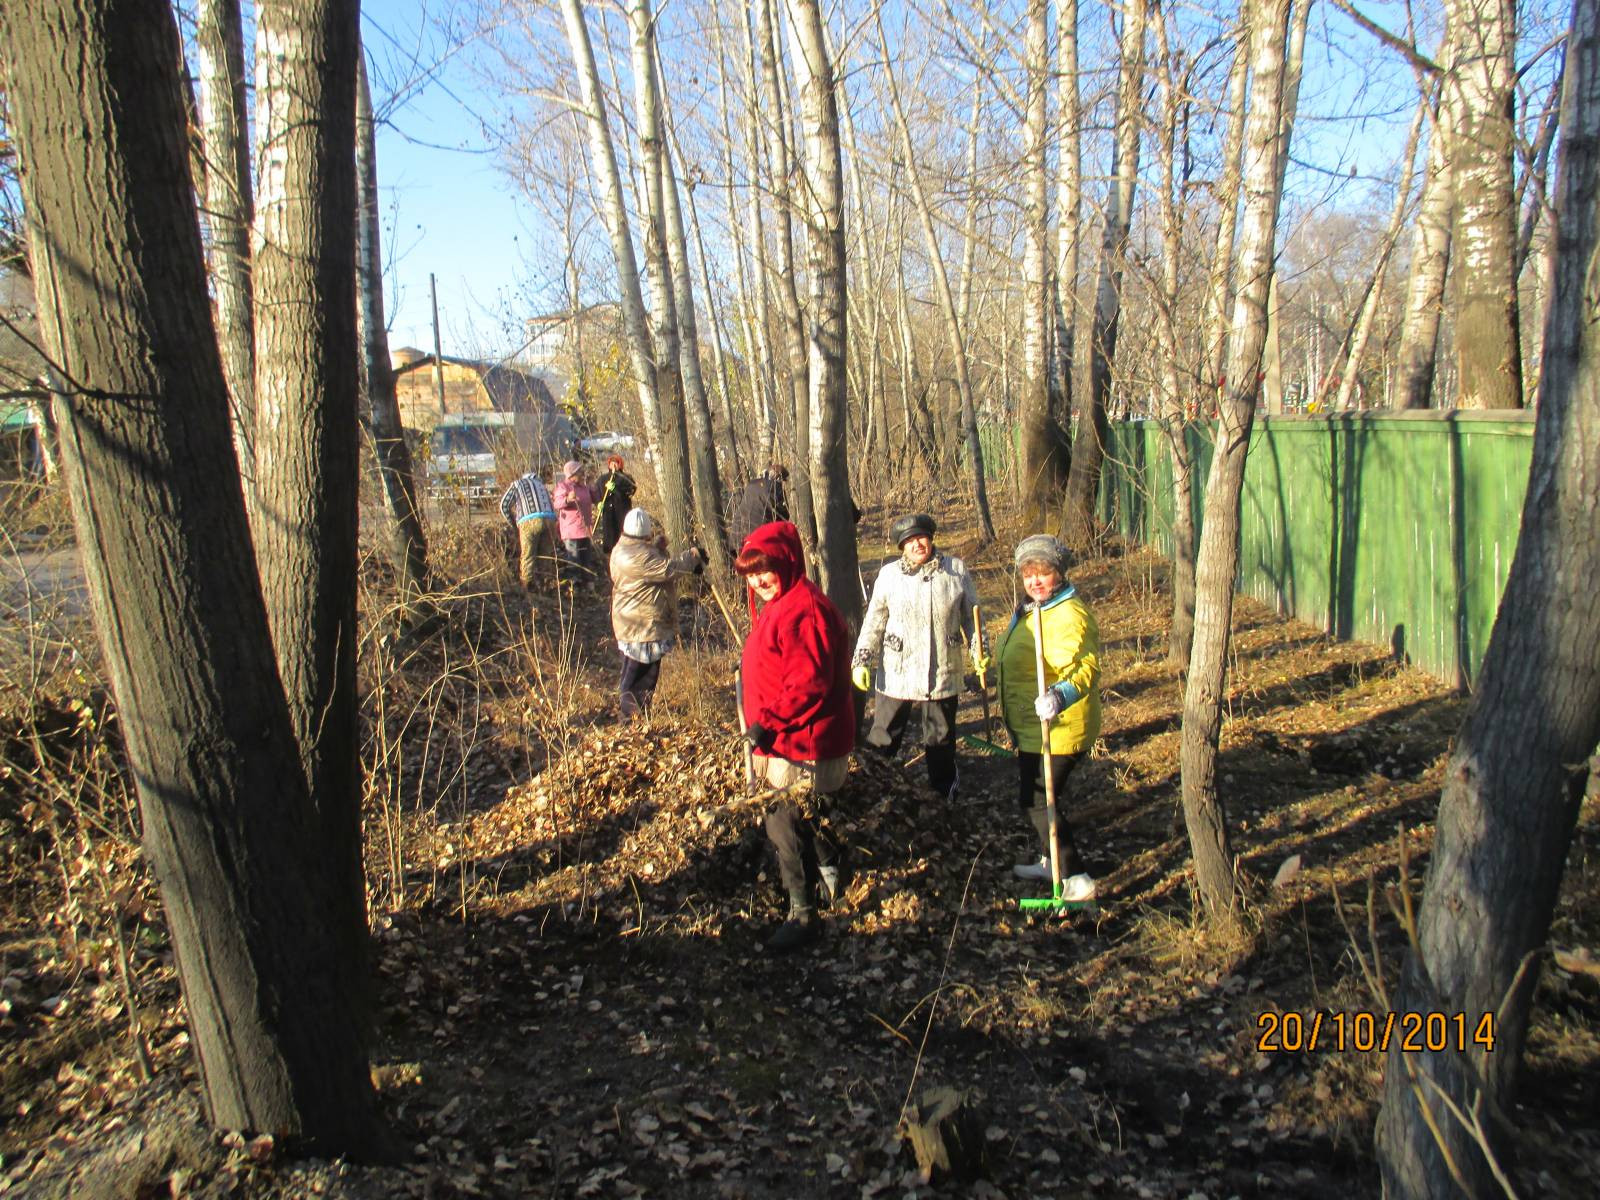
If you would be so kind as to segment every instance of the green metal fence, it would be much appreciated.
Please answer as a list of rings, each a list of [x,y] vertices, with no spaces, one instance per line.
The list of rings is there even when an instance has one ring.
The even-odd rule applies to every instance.
[[[1470,682],[1482,660],[1517,540],[1532,450],[1532,413],[1426,412],[1263,418],[1254,425],[1242,501],[1239,589],[1336,636],[1386,644],[1435,676],[1456,683]],[[1115,424],[1101,488],[1102,515],[1126,538],[1171,552],[1171,461],[1165,432],[1154,420]],[[1212,427],[1195,423],[1186,432],[1197,465],[1194,494],[1195,523],[1198,530],[1212,447]]]

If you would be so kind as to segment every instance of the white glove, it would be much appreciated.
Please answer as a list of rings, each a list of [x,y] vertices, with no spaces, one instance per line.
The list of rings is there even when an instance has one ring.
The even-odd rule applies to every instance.
[[[1036,697],[1034,704],[1034,710],[1039,719],[1043,721],[1049,721],[1056,717],[1064,707],[1063,698],[1053,689],[1048,689]]]

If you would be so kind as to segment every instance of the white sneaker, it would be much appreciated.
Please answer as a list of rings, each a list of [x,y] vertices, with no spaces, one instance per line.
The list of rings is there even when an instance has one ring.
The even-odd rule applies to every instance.
[[[1049,857],[1042,854],[1037,860],[1025,863],[1014,864],[1013,871],[1014,875],[1019,878],[1033,880],[1039,879],[1048,880],[1052,879],[1052,874]]]
[[[1089,875],[1080,873],[1072,876],[1062,881],[1062,900],[1070,902],[1080,902],[1094,899],[1096,895],[1096,885],[1094,881]]]

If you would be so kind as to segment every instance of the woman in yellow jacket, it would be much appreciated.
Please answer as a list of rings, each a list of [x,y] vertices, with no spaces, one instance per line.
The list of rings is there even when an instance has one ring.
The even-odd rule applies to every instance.
[[[1013,872],[1021,878],[1050,880],[1048,812],[1043,774],[1042,724],[1048,722],[1064,900],[1086,900],[1095,896],[1095,883],[1085,870],[1064,813],[1069,776],[1091,748],[1101,728],[1098,625],[1088,606],[1065,576],[1067,552],[1054,538],[1040,533],[1021,540],[1013,556],[1027,600],[1019,605],[996,649],[999,693],[1004,720],[1018,749],[1018,801],[1044,847],[1038,859],[1016,865]],[[1035,645],[1041,625],[1046,689],[1038,690]]]

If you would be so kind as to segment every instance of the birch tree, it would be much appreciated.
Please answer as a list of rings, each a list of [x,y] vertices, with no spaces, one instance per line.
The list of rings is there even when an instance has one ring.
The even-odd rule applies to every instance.
[[[1146,0],[1126,0],[1123,7],[1113,160],[1105,214],[1091,342],[1090,396],[1080,411],[1075,433],[1062,522],[1068,543],[1081,551],[1092,546],[1097,538],[1096,504],[1109,427],[1107,418],[1122,301],[1122,278],[1138,173],[1141,133],[1144,117],[1141,95],[1143,82],[1146,24]]]
[[[1054,415],[1050,397],[1049,324],[1053,310],[1048,259],[1049,229],[1047,130],[1049,71],[1049,37],[1048,0],[1028,0],[1024,51],[1027,82],[1023,158],[1024,229],[1022,330],[1025,388],[1021,406],[1021,481],[1024,521],[1029,529],[1043,529],[1056,509],[1056,500],[1064,474],[1064,438]]]
[[[1547,319],[1532,462],[1515,555],[1476,688],[1447,766],[1416,935],[1391,1006],[1398,1012],[1460,1012],[1475,1029],[1483,1014],[1493,1014],[1492,1036],[1417,1054],[1402,1053],[1397,1040],[1388,1056],[1376,1142],[1385,1194],[1397,1199],[1498,1194],[1512,1130],[1499,1116],[1512,1109],[1543,954],[1600,724],[1600,608],[1592,585],[1600,572],[1600,367],[1600,307],[1593,286],[1600,256],[1600,6],[1593,0],[1576,0],[1570,29],[1556,198],[1555,288]],[[1482,1122],[1481,1140],[1469,1124]]]
[[[892,111],[906,163],[906,170],[922,228],[937,300],[943,317],[955,369],[960,400],[960,420],[978,517],[980,545],[994,540],[995,532],[988,504],[982,452],[978,437],[975,403],[963,331],[938,240],[931,209],[916,160],[915,149],[894,78],[893,63],[880,12],[876,16],[878,35],[884,55],[885,73]]]
[[[818,530],[818,582],[853,628],[860,623],[862,603],[849,479],[846,431],[846,374],[847,294],[843,180],[835,81],[818,0],[788,0],[794,60],[799,82],[805,153],[806,216],[808,232],[810,413],[809,464]]]
[[[693,508],[688,446],[680,324],[674,276],[668,248],[667,213],[668,165],[654,50],[654,19],[649,0],[629,0],[627,9],[639,145],[641,238],[651,290],[649,317],[656,402],[653,444],[665,523],[670,540],[683,543],[693,536],[689,518]]]
[[[254,411],[254,335],[250,256],[250,234],[253,212],[242,23],[238,0],[201,0],[197,8],[195,40],[199,80],[199,109],[205,161],[204,179],[195,181],[203,191],[218,338],[233,411],[235,449],[247,484],[253,475]]]
[[[1517,221],[1513,172],[1515,0],[1445,0],[1454,54],[1442,87],[1451,94],[1452,129],[1450,142],[1455,184],[1453,252],[1455,343],[1459,375],[1459,405],[1465,408],[1514,408],[1523,405],[1516,277]]]
[[[1440,88],[1433,91],[1432,120],[1427,159],[1411,241],[1410,265],[1403,309],[1401,340],[1398,352],[1394,406],[1399,409],[1427,408],[1431,400],[1452,235],[1451,217],[1455,193],[1455,172],[1451,148],[1452,108],[1456,102],[1457,90]],[[1449,54],[1449,35],[1447,31],[1444,51]]]
[[[1278,155],[1288,153],[1281,121],[1291,0],[1248,0],[1250,84],[1241,176],[1244,201],[1236,276],[1238,281],[1214,454],[1206,491],[1202,536],[1197,557],[1195,631],[1185,692],[1180,753],[1183,809],[1200,895],[1208,916],[1226,926],[1237,922],[1237,897],[1225,809],[1215,781],[1239,545],[1240,499],[1258,392],[1258,374],[1267,325],[1266,306],[1275,257],[1275,239],[1281,180]]]
[[[656,445],[660,427],[657,363],[639,283],[639,276],[624,198],[622,179],[610,130],[592,44],[580,0],[561,0],[561,7],[580,92],[580,107],[588,134],[591,172],[598,177],[602,208],[616,266],[625,335],[638,398],[653,451]],[[687,536],[685,483],[681,474],[675,479],[662,473],[660,450],[656,450],[658,490],[663,499],[663,518],[671,536],[680,540]]]

